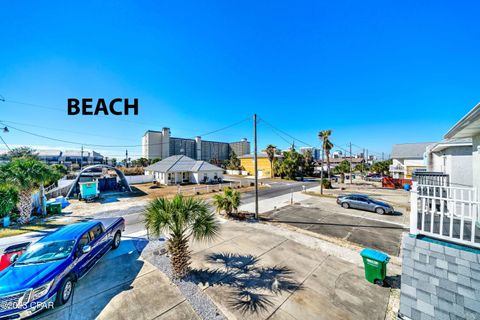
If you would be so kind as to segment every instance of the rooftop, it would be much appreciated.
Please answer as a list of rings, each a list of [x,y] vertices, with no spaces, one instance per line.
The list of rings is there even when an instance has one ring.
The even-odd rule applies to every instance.
[[[213,165],[205,161],[195,160],[186,156],[182,155],[174,155],[176,156],[171,156],[165,159],[155,163],[145,168],[146,171],[165,172],[187,172],[210,171],[222,171],[223,169],[219,167]]]
[[[461,119],[443,136],[447,139],[471,137],[475,135],[480,135],[480,103],[479,103],[472,109]]]
[[[421,143],[413,143],[397,144],[393,145],[391,157],[393,159],[423,159],[426,148],[430,145],[434,144],[436,142],[423,142]]]

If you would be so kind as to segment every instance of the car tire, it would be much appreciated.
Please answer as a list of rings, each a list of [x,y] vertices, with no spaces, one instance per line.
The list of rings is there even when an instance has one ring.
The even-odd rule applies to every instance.
[[[385,210],[382,208],[376,208],[375,211],[376,213],[381,215],[385,214]]]
[[[74,279],[72,276],[68,275],[63,280],[59,287],[56,298],[55,303],[56,306],[60,306],[66,304],[70,299],[73,294],[74,290]]]
[[[121,240],[121,232],[119,231],[117,231],[114,236],[112,244],[112,250],[117,249],[119,247]]]
[[[350,207],[350,205],[348,203],[344,202],[343,204],[342,202],[342,207],[346,209],[349,209]]]

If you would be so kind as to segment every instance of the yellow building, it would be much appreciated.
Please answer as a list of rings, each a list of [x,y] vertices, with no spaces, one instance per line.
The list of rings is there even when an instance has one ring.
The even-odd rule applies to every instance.
[[[257,156],[258,169],[258,173],[260,177],[271,177],[271,166],[270,162],[266,153],[258,153]],[[239,158],[242,166],[244,170],[248,172],[248,175],[254,175],[254,157],[253,153],[248,155],[240,156]],[[276,155],[274,161],[283,156]]]

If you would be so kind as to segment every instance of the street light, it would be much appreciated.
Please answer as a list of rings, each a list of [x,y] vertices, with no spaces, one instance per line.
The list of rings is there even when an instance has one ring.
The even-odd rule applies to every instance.
[[[8,133],[9,131],[8,127],[6,125],[3,129],[3,133]]]

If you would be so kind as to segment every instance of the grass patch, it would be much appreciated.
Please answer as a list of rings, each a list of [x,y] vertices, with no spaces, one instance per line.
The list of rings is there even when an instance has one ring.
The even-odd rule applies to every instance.
[[[323,195],[319,193],[315,192],[305,192],[305,194],[313,196],[328,198],[337,198],[337,196],[335,195],[327,194],[323,194]]]

